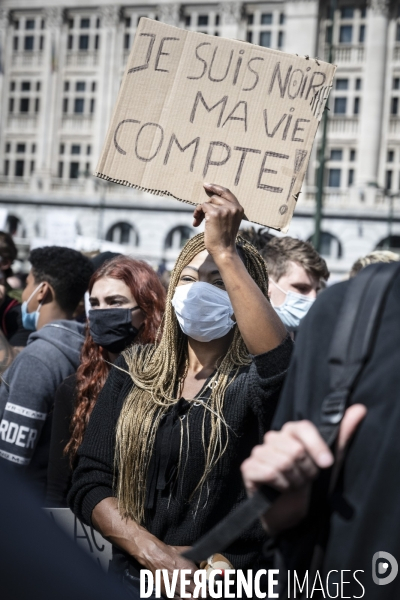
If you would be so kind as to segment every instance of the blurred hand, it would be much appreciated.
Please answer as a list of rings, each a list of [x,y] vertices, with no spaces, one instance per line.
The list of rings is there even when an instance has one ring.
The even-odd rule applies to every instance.
[[[337,474],[343,461],[348,444],[367,412],[365,405],[357,404],[347,408],[340,427],[337,444],[336,460],[314,425],[310,421],[288,422],[279,432],[271,431],[265,435],[263,444],[255,447],[251,455],[241,466],[242,475],[247,492],[251,496],[260,485],[265,484],[271,486],[282,493],[263,517],[263,525],[270,535],[275,535],[298,524],[307,515],[312,483],[322,469],[330,468],[335,462],[333,477]]]
[[[236,253],[236,237],[244,212],[236,197],[226,188],[217,185],[204,183],[204,187],[208,195],[210,196],[208,200],[198,205],[194,211],[193,218],[193,223],[194,227],[198,227],[204,219],[205,221],[205,246],[209,253],[214,256],[227,251]]]

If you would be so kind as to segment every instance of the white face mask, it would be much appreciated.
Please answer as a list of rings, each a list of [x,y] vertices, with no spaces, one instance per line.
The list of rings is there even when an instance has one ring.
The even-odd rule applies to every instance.
[[[233,309],[227,292],[205,282],[194,282],[189,284],[176,287],[172,302],[176,316],[182,330],[187,336],[202,342],[206,342],[223,337],[231,330],[235,323],[231,318],[233,314]]]
[[[315,300],[314,298],[309,298],[304,295],[290,291],[283,290],[280,286],[270,279],[269,281],[279,289],[283,293],[287,296],[284,301],[280,306],[275,306],[271,303],[273,307],[288,331],[297,331],[301,321],[307,313]]]

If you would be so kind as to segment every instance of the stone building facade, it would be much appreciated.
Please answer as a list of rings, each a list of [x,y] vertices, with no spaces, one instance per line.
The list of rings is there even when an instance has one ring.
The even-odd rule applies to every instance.
[[[156,265],[162,258],[172,262],[183,242],[193,233],[190,207],[170,199],[153,197],[135,190],[97,180],[92,176],[111,115],[127,58],[140,17],[147,16],[167,23],[210,34],[239,39],[289,52],[323,58],[330,38],[334,47],[334,60],[338,69],[330,101],[322,243],[322,249],[336,278],[340,278],[358,257],[378,247],[400,247],[400,3],[381,0],[337,2],[337,9],[333,15],[328,2],[313,0],[278,0],[258,2],[207,1],[182,3],[96,0],[2,0],[0,7],[0,206],[6,218],[6,225],[21,246],[27,248],[32,241],[47,239],[53,242],[76,243],[83,249],[118,244],[132,255],[144,258]],[[312,237],[314,226],[316,169],[318,165],[317,142],[289,234],[305,239]]]

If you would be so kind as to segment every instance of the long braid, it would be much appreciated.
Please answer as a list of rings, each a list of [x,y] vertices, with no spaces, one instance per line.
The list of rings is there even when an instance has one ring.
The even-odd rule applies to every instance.
[[[116,489],[120,513],[124,518],[131,518],[139,523],[144,523],[147,472],[157,431],[161,418],[177,400],[177,383],[185,377],[188,368],[187,339],[181,330],[171,303],[177,285],[183,268],[200,252],[205,250],[204,234],[199,234],[187,242],[181,253],[172,272],[166,302],[166,308],[162,325],[163,332],[159,345],[130,348],[124,354],[134,386],[125,401],[118,421],[116,435],[115,469],[117,474]],[[240,368],[251,363],[251,359],[240,332],[236,326],[232,342],[210,383],[211,391],[210,397],[204,406],[210,416],[211,432],[209,438],[205,439],[205,410],[203,421],[203,442],[205,458],[205,467],[203,475],[192,494],[201,489],[210,473],[225,451],[228,443],[228,427],[222,415],[227,386],[234,380]],[[255,248],[238,236],[237,245],[250,275],[267,298],[268,296],[268,276],[265,262]]]

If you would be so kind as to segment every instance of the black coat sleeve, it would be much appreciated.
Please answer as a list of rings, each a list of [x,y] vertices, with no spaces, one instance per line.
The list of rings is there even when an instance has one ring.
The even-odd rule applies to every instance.
[[[115,429],[122,406],[128,392],[132,385],[131,379],[127,372],[127,366],[123,358],[119,358],[111,370],[104,387],[100,394],[92,414],[81,446],[78,452],[78,463],[73,475],[71,490],[68,495],[68,503],[72,511],[86,524],[90,524],[92,511],[99,502],[108,497],[114,496],[113,489],[113,475],[115,444]]]
[[[74,374],[64,380],[57,390],[55,400],[53,413],[51,437],[47,476],[46,507],[62,508],[67,507],[67,495],[71,485],[72,473],[69,456],[65,455],[64,450],[71,436],[70,429],[75,403],[76,395],[76,375]]]
[[[278,402],[281,391],[290,361],[294,344],[288,335],[283,342],[277,347],[269,352],[254,356],[253,361],[250,367],[246,392],[251,407],[258,419],[263,433],[269,430]]]

